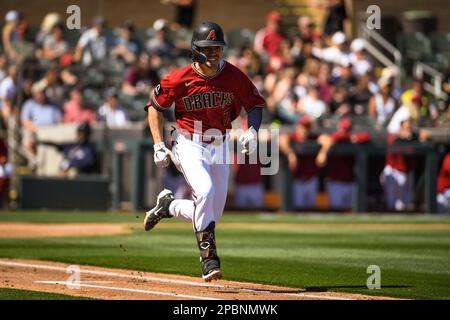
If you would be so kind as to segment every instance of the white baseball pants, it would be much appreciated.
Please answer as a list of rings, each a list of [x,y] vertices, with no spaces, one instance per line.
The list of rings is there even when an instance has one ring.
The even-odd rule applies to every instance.
[[[405,210],[412,199],[414,178],[413,172],[406,173],[395,169],[388,165],[384,169],[382,173],[382,182],[384,185],[387,209],[401,211]]]
[[[175,199],[171,204],[169,209],[171,214],[175,217],[192,221],[194,230],[197,231],[202,231],[213,221],[217,224],[222,216],[226,201],[228,188],[229,163],[228,136],[226,140],[209,144],[194,141],[187,138],[182,135],[179,135],[172,149],[175,160],[179,163],[178,167],[184,176],[193,193],[193,200],[187,200]]]
[[[329,180],[327,183],[327,190],[329,201],[329,207],[333,209],[347,209],[352,207],[352,203],[354,184],[353,182],[345,182]]]
[[[308,180],[295,180],[293,183],[293,190],[292,199],[293,207],[299,209],[312,208],[316,208],[316,201],[319,185],[319,181],[317,177],[314,177]]]
[[[440,193],[438,193],[437,198],[438,213],[450,213],[450,189],[446,189],[444,192]]]
[[[257,183],[255,184],[235,184],[234,191],[234,205],[239,208],[249,209],[252,208],[260,208],[264,207],[264,189],[262,183]]]

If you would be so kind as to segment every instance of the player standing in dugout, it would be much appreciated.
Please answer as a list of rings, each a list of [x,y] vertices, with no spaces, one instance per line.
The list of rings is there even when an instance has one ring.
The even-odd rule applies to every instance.
[[[148,120],[154,143],[154,162],[159,167],[167,167],[171,159],[183,174],[193,193],[193,200],[174,199],[172,191],[165,189],[158,195],[155,207],[146,213],[144,227],[146,231],[150,230],[163,218],[178,217],[192,222],[200,253],[203,280],[208,281],[222,278],[219,258],[216,247],[215,228],[223,213],[228,189],[229,162],[224,159],[228,154],[229,136],[225,133],[231,126],[232,121],[239,116],[243,106],[248,115],[248,130],[238,138],[245,154],[252,154],[257,148],[257,134],[262,118],[262,108],[266,106],[266,102],[249,78],[235,66],[223,60],[224,34],[222,28],[214,22],[201,22],[194,31],[191,43],[193,63],[166,76],[153,91],[152,98],[145,108],[148,113]],[[163,140],[163,126],[164,120],[162,111],[170,107],[175,102],[175,116],[178,128],[171,152],[166,146]],[[218,135],[211,137],[203,134],[210,129],[218,130]]]

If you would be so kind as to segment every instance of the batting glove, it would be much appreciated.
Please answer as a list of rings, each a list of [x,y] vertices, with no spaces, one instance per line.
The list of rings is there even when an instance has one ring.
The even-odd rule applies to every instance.
[[[256,130],[252,127],[250,127],[248,131],[240,136],[239,138],[239,142],[240,142],[243,149],[241,152],[242,153],[246,154],[250,154],[254,152],[257,148],[257,134]]]
[[[169,165],[170,161],[170,150],[167,149],[163,141],[160,143],[154,144],[154,161],[157,167],[162,168],[166,167]]]

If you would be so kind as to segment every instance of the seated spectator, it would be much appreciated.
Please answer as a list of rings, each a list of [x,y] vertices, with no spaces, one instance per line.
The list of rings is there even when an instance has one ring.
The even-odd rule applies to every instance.
[[[64,113],[64,117],[63,119],[65,123],[80,123],[85,122],[90,124],[96,122],[96,117],[97,119],[96,113],[93,109],[86,105],[82,92],[79,88],[73,88],[70,93],[70,100],[65,104],[63,109]]]
[[[15,100],[17,89],[17,65],[10,65],[7,71],[7,75],[4,79],[0,80],[0,110],[2,118],[5,124],[6,124],[13,108],[14,98]]]
[[[333,90],[333,85],[331,84],[330,77],[331,69],[330,64],[326,63],[321,63],[319,69],[318,75],[317,76],[317,80],[319,84],[320,88],[319,91],[321,99],[328,105],[330,104],[332,98]]]
[[[58,23],[53,26],[49,35],[48,34],[43,43],[43,48],[42,57],[50,61],[59,59],[62,56],[69,51],[69,45],[67,41],[63,38],[64,32],[64,26],[62,23]]]
[[[300,16],[297,21],[297,37],[299,37],[300,38],[302,42],[314,42],[320,40],[320,34],[314,30],[315,26],[315,25],[311,17],[307,16]]]
[[[352,42],[350,46],[351,53],[349,56],[349,62],[351,62],[353,75],[357,78],[367,74],[373,70],[373,66],[371,62],[367,56],[365,52],[365,40],[360,38],[355,38]]]
[[[313,54],[317,57],[327,62],[332,63],[336,65],[349,65],[349,57],[345,49],[346,45],[347,38],[343,32],[336,32],[331,39],[331,46],[324,48],[316,48],[318,47],[313,48]]]
[[[406,118],[410,120],[413,126],[417,126],[419,124],[420,116],[420,106],[422,105],[423,97],[414,92],[412,97],[407,96],[406,98],[402,96],[403,97],[401,100],[403,104],[395,111],[391,119],[387,128],[389,134],[396,134],[400,131],[401,123]]]
[[[170,31],[169,22],[164,19],[157,19],[153,24],[154,36],[149,39],[146,44],[146,48],[149,54],[152,55],[154,54],[162,58],[167,59],[172,59],[175,55],[175,46],[170,36]]]
[[[49,101],[59,106],[63,105],[66,99],[68,89],[65,85],[61,77],[61,71],[56,62],[52,62],[50,67],[45,74],[44,78],[46,81],[47,86],[46,87],[46,95]]]
[[[317,119],[321,117],[327,113],[327,107],[325,103],[320,99],[319,92],[320,85],[314,80],[310,80],[309,84],[308,82],[307,95],[298,101],[298,109],[300,113],[306,115],[312,119]]]
[[[263,66],[260,58],[252,48],[248,47],[242,47],[241,50],[241,54],[237,62],[237,66],[245,73],[251,78],[262,75],[263,71]]]
[[[350,115],[352,110],[351,106],[349,103],[349,85],[343,84],[345,83],[340,83],[335,86],[332,90],[332,94],[330,104],[329,102],[330,113],[342,117],[346,115]]]
[[[105,123],[108,127],[112,128],[123,127],[129,123],[128,118],[126,110],[121,106],[119,104],[118,94],[115,88],[111,88],[106,91],[106,102],[99,108],[98,112],[100,121]]]
[[[373,94],[369,87],[370,82],[370,78],[368,74],[366,74],[359,77],[357,81],[356,86],[352,87],[349,97],[349,103],[352,105],[353,113],[357,115],[366,115],[368,112],[368,105],[369,101]]]
[[[141,46],[139,42],[135,37],[135,29],[134,25],[131,20],[127,20],[123,22],[120,31],[120,36],[115,40],[115,44],[111,51],[111,55],[113,58],[120,59],[125,62],[126,65],[130,65],[134,63],[137,59],[141,51]]]
[[[398,104],[397,100],[393,97],[393,83],[392,78],[381,77],[378,82],[379,92],[374,95],[370,98],[368,108],[368,112],[369,116],[373,118],[376,122],[378,128],[385,127],[389,122],[394,113],[398,109]]]
[[[391,150],[388,148],[386,159],[386,165],[381,175],[380,179],[385,190],[386,206],[388,210],[402,211],[408,209],[412,199],[413,191],[414,179],[415,159],[414,154],[409,153],[395,152],[395,149]],[[419,135],[413,131],[413,123],[409,114],[405,113],[402,119],[399,120],[400,124],[398,132],[388,135],[388,143],[391,147],[406,145],[419,140]]]
[[[60,175],[72,177],[81,174],[85,174],[94,173],[96,169],[96,153],[94,145],[90,142],[91,128],[88,122],[80,124],[77,128],[77,137],[75,143],[67,144],[58,144],[42,141],[39,143],[56,147],[59,151],[63,153],[63,159],[60,164]]]
[[[10,62],[17,63],[23,63],[25,60],[33,57],[35,49],[35,46],[33,42],[29,40],[28,34],[29,32],[29,26],[27,21],[22,18],[19,22],[17,28],[17,34],[16,32],[17,37],[15,41],[11,43],[9,54],[9,58]]]
[[[424,92],[423,85],[423,80],[419,79],[414,79],[411,89],[407,90],[402,94],[401,99],[402,104],[405,105],[417,104],[417,118],[413,120],[416,120],[418,126],[435,126],[437,119],[439,116],[439,112],[436,106],[432,102],[432,98],[430,94]]]
[[[447,153],[444,158],[441,167],[438,177],[437,184],[437,189],[438,195],[437,194],[438,213],[450,213],[450,153]]]
[[[23,106],[21,112],[21,121],[23,129],[22,135],[24,148],[33,156],[36,152],[36,135],[39,127],[54,125],[60,123],[62,119],[62,115],[59,107],[49,102],[45,91],[48,85],[46,79],[42,79],[34,84],[32,89],[33,97],[32,99],[26,101]]]
[[[302,146],[305,142],[314,141],[317,137],[311,133],[311,121],[307,116],[303,116],[298,121],[295,132],[291,134],[282,134],[280,137],[280,151],[288,158],[288,165],[294,179],[292,191],[292,203],[294,208],[301,209],[310,209],[316,207],[316,200],[319,187],[319,169],[316,164],[315,161],[316,156],[312,154],[299,154],[297,150],[301,151]]]
[[[353,199],[354,179],[354,175],[353,168],[355,159],[353,155],[333,155],[329,156],[329,152],[332,146],[338,143],[349,143],[356,144],[369,142],[371,139],[369,134],[365,132],[352,133],[352,120],[347,117],[340,120],[337,131],[330,135],[326,134],[322,134],[318,139],[318,143],[322,146],[316,158],[316,163],[318,167],[324,167],[328,162],[327,171],[327,190],[330,208],[339,210],[351,208]]]
[[[273,112],[277,114],[283,123],[289,123],[291,124],[296,122],[298,117],[297,100],[298,102],[296,95],[293,91],[293,87],[295,79],[295,70],[292,68],[287,68],[280,71],[279,78],[275,81],[273,89],[268,99],[269,110],[274,108]]]
[[[6,143],[3,138],[0,138],[0,208],[4,208],[7,203],[8,195],[10,180],[12,173],[12,165],[8,161],[8,152],[7,148]]]
[[[142,53],[139,57],[137,64],[128,69],[126,73],[125,78],[122,85],[122,93],[129,95],[146,94],[149,92],[158,84],[160,80],[157,72],[151,67],[150,62],[150,57],[146,53]]]
[[[113,44],[113,41],[109,34],[106,33],[106,21],[102,17],[98,16],[93,19],[93,27],[85,31],[81,36],[75,49],[74,57],[75,61],[80,61],[84,66],[88,66],[101,61],[109,57],[111,48]]]
[[[63,21],[59,13],[53,12],[49,12],[51,13],[46,14],[41,24],[40,29],[36,36],[36,40],[35,41],[38,48],[42,48],[45,40],[51,33],[52,28],[57,24],[62,22]]]

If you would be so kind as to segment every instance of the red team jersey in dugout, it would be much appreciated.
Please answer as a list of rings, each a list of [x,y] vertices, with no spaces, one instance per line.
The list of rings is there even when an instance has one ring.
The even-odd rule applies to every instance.
[[[202,133],[211,128],[218,129],[224,134],[227,129],[231,129],[231,122],[239,116],[242,107],[248,112],[254,107],[265,107],[265,101],[249,78],[239,69],[228,62],[224,61],[216,76],[208,77],[195,68],[193,64],[187,66],[166,76],[154,90],[151,101],[146,105],[145,110],[151,105],[161,112],[175,103],[175,118],[180,129],[184,129],[191,133],[200,133],[194,131],[194,121],[201,121]]]

